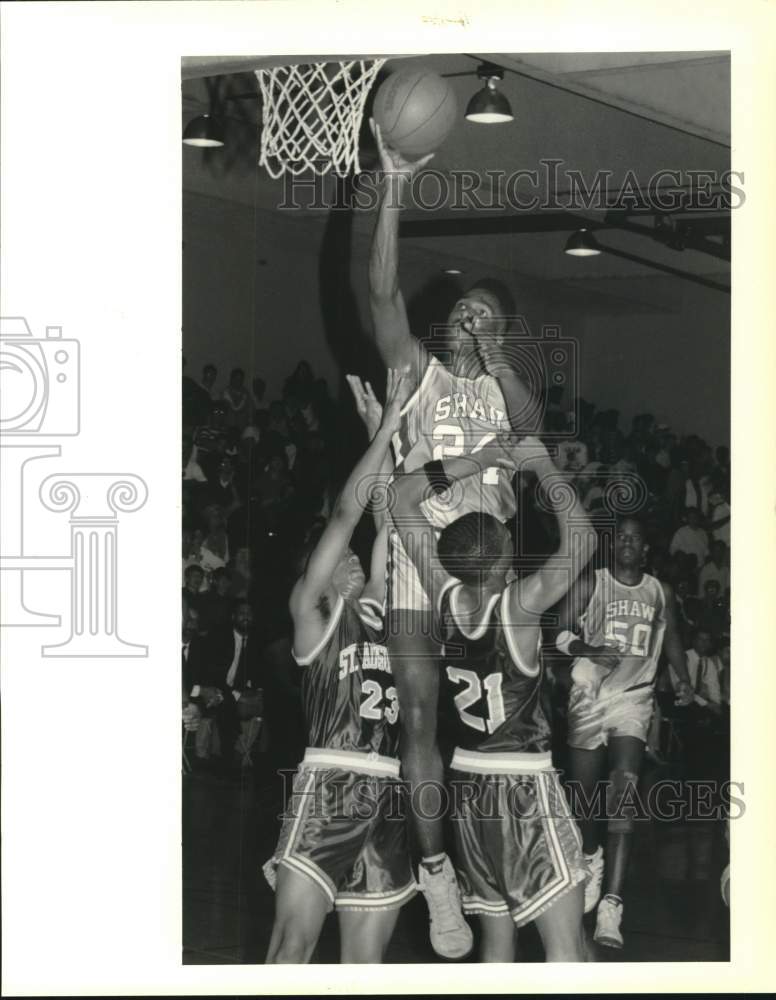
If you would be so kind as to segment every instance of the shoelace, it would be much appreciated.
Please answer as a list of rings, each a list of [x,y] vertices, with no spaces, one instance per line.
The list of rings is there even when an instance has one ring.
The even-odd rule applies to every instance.
[[[457,918],[457,884],[445,877],[445,884],[436,889],[432,889],[428,894],[428,900],[432,914],[432,919],[439,931],[443,931],[456,928],[459,922]]]

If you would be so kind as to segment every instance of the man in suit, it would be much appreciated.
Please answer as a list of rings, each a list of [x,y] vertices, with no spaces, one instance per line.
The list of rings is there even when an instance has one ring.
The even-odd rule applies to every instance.
[[[187,731],[196,732],[200,729],[201,713],[200,707],[191,696],[191,692],[194,685],[194,678],[199,671],[202,658],[202,642],[199,635],[199,613],[184,602],[182,625],[182,660],[181,671],[182,693],[182,710],[183,724]],[[202,736],[198,736],[198,752]]]
[[[244,753],[244,747],[237,745],[241,735],[241,723],[262,715],[262,694],[259,678],[259,645],[253,626],[253,610],[248,602],[240,600],[235,605],[229,625],[212,631],[208,638],[205,654],[195,677],[190,696],[199,704],[204,717],[213,719],[218,730],[223,766],[229,766],[232,750]]]

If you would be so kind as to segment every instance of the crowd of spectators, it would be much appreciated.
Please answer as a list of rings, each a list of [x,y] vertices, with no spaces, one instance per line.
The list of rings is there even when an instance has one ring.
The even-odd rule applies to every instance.
[[[320,530],[331,509],[337,487],[362,445],[360,424],[352,422],[351,406],[339,406],[305,360],[284,381],[281,398],[267,403],[265,381],[254,376],[248,389],[244,369],[236,368],[220,383],[216,365],[206,364],[198,381],[184,374],[182,527],[184,680],[183,701],[196,739],[195,766],[220,754],[224,767],[264,760],[270,770],[295,766],[304,745],[298,698],[298,670],[291,655],[291,625],[287,610],[294,552],[311,531]],[[620,427],[620,414],[578,398],[571,409],[553,388],[547,395],[544,423],[548,441],[557,449],[556,463],[574,483],[595,524],[605,526],[613,498],[631,498],[647,528],[649,546],[647,570],[672,585],[696,695],[695,716],[676,725],[686,735],[701,724],[723,735],[730,688],[730,456],[727,447],[715,448],[696,434],[680,435],[647,412],[634,417],[629,431]],[[525,496],[519,507],[516,547],[544,535],[543,544],[551,544],[554,518],[542,515]],[[670,672],[663,670],[658,685],[666,715],[673,718]],[[660,754],[660,716],[652,750]],[[241,666],[246,647],[251,649],[250,664]],[[598,559],[607,559],[607,546],[599,546]]]

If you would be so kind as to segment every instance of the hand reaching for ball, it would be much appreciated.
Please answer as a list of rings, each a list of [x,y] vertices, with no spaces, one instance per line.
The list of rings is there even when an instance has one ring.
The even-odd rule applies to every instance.
[[[432,159],[435,154],[430,153],[414,161],[406,159],[401,153],[387,145],[383,139],[380,127],[371,117],[369,124],[377,145],[383,172],[387,175],[395,175],[406,181],[410,181],[415,174]]]

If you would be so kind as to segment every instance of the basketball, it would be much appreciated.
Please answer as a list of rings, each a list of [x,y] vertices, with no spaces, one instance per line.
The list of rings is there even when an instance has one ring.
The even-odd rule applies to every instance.
[[[384,142],[412,160],[438,149],[453,128],[457,113],[457,101],[448,80],[426,69],[407,69],[394,72],[379,87],[374,102],[373,117],[380,126]]]

